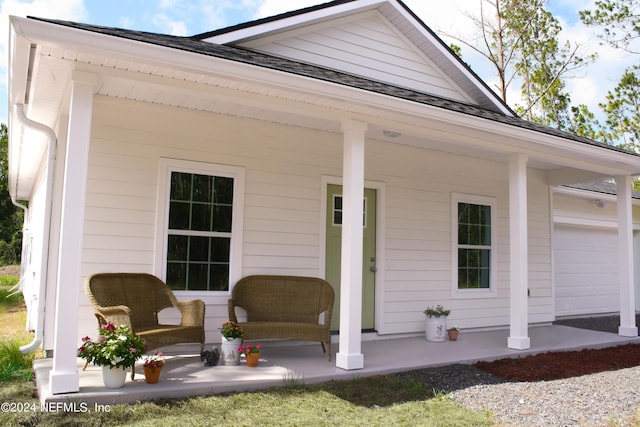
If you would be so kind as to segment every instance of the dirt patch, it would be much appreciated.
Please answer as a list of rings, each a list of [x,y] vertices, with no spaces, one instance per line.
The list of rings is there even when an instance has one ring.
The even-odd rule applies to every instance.
[[[584,375],[594,373],[631,367],[640,365],[640,344],[629,344],[620,346],[601,349],[590,349],[578,351],[562,352],[551,352],[520,358],[510,358],[489,362],[478,362],[474,366],[484,371],[511,381],[538,381],[559,379]]]
[[[5,266],[0,266],[0,276],[12,276],[19,277],[20,275],[20,265],[7,265]]]

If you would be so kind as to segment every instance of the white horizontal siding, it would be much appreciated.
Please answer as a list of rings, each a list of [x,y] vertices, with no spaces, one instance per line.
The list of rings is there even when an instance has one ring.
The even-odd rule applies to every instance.
[[[399,86],[408,88],[463,102],[471,102],[455,84],[427,57],[378,12],[367,12],[362,14],[332,21],[329,27],[326,23],[315,25],[280,33],[276,36],[266,37],[243,43],[243,45],[272,54],[346,72]]]
[[[509,287],[508,172],[506,164],[405,147],[369,143],[367,147],[367,167],[372,179],[386,183],[386,246],[384,297],[384,333],[424,331],[424,308],[441,303],[453,310],[449,320],[461,327],[485,327],[509,324]],[[495,197],[498,211],[496,252],[498,271],[494,272],[497,278],[496,296],[492,298],[455,299],[452,295],[453,290],[451,264],[451,192]],[[529,284],[532,289],[530,299],[530,322],[552,321],[550,212],[548,190],[543,173],[528,170],[530,220],[528,224],[530,261]]]
[[[158,190],[158,162],[163,157],[236,166],[245,168],[242,274],[283,274],[323,276],[321,190],[322,176],[340,176],[342,172],[342,135],[326,133],[237,118],[98,97],[92,134],[84,243],[83,275],[101,271],[156,271],[156,203]],[[384,265],[385,279],[378,296],[384,299],[378,327],[383,333],[424,331],[424,308],[440,302],[452,309],[451,321],[463,328],[508,325],[509,302],[508,178],[507,164],[368,140],[366,148],[366,179],[385,183],[386,211],[379,213],[385,217]],[[454,299],[451,266],[451,192],[495,197],[497,209],[497,290],[495,298]],[[531,319],[548,319],[551,315],[549,213],[548,191],[541,174],[531,170],[529,179],[531,220],[529,225],[532,295],[530,299]],[[207,305],[208,341],[217,340],[217,326],[226,319],[226,301]],[[91,329],[82,332],[87,336],[95,332],[93,322],[85,319]]]
[[[332,135],[252,121],[97,97],[92,134],[84,243],[83,274],[87,275],[99,271],[134,271],[155,272],[156,238],[156,210],[158,187],[158,161],[164,157],[245,167],[243,274],[264,273],[321,276],[320,260],[320,175],[329,173],[336,176],[341,169],[341,141]],[[227,317],[225,304],[206,306],[207,341],[217,340],[217,328]],[[83,322],[81,334],[90,335],[95,332],[93,323]]]

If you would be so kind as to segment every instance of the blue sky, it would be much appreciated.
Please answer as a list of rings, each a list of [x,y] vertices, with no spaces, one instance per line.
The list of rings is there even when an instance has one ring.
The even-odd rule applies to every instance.
[[[101,25],[184,36],[197,34],[255,19],[311,5],[324,3],[328,0],[1,0],[0,7],[0,86],[0,122],[7,123],[7,103],[6,84],[8,15],[45,17]],[[615,84],[624,69],[632,62],[633,58],[599,45],[593,29],[584,27],[578,20],[577,10],[593,7],[594,0],[550,0],[549,8],[560,19],[564,29],[563,37],[588,46],[599,53],[601,60],[572,80],[569,86],[574,103],[584,103],[597,111],[597,104]],[[428,25],[437,32],[441,30],[470,40],[477,35],[469,31],[472,27],[465,13],[476,14],[480,0],[404,0],[405,4],[410,8]],[[491,86],[495,80],[491,67],[469,49],[463,49],[463,59]]]

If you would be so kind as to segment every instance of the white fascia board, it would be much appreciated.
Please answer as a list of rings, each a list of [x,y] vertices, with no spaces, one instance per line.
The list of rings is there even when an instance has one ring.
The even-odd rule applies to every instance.
[[[569,187],[552,187],[552,192],[555,194],[584,199],[591,200],[601,200],[611,202],[617,201],[617,195],[592,191],[581,189]],[[634,198],[632,196],[632,204],[635,206],[640,206],[640,199]]]
[[[614,201],[617,199],[616,195],[581,189],[569,187],[558,186],[556,187],[552,187],[552,192],[555,194],[563,195],[577,198],[593,200],[598,199],[609,201]]]
[[[285,31],[303,25],[308,25],[327,20],[347,14],[355,13],[372,9],[388,0],[360,0],[318,9],[314,11],[299,14],[258,24],[210,37],[202,40],[213,43],[222,44],[235,43],[239,41],[249,40],[255,37],[262,37],[277,32]]]

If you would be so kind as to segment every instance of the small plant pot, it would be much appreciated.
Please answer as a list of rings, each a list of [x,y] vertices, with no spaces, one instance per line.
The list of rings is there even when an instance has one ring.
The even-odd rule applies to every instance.
[[[154,384],[158,382],[162,368],[161,367],[157,367],[154,369],[148,366],[144,366],[146,367],[143,367],[145,376],[145,379],[146,383],[150,384]]]
[[[458,330],[448,330],[448,336],[450,341],[456,341],[458,336],[459,332]]]
[[[259,362],[260,354],[261,353],[250,353],[245,355],[246,361],[246,365],[249,367],[257,367]]]

